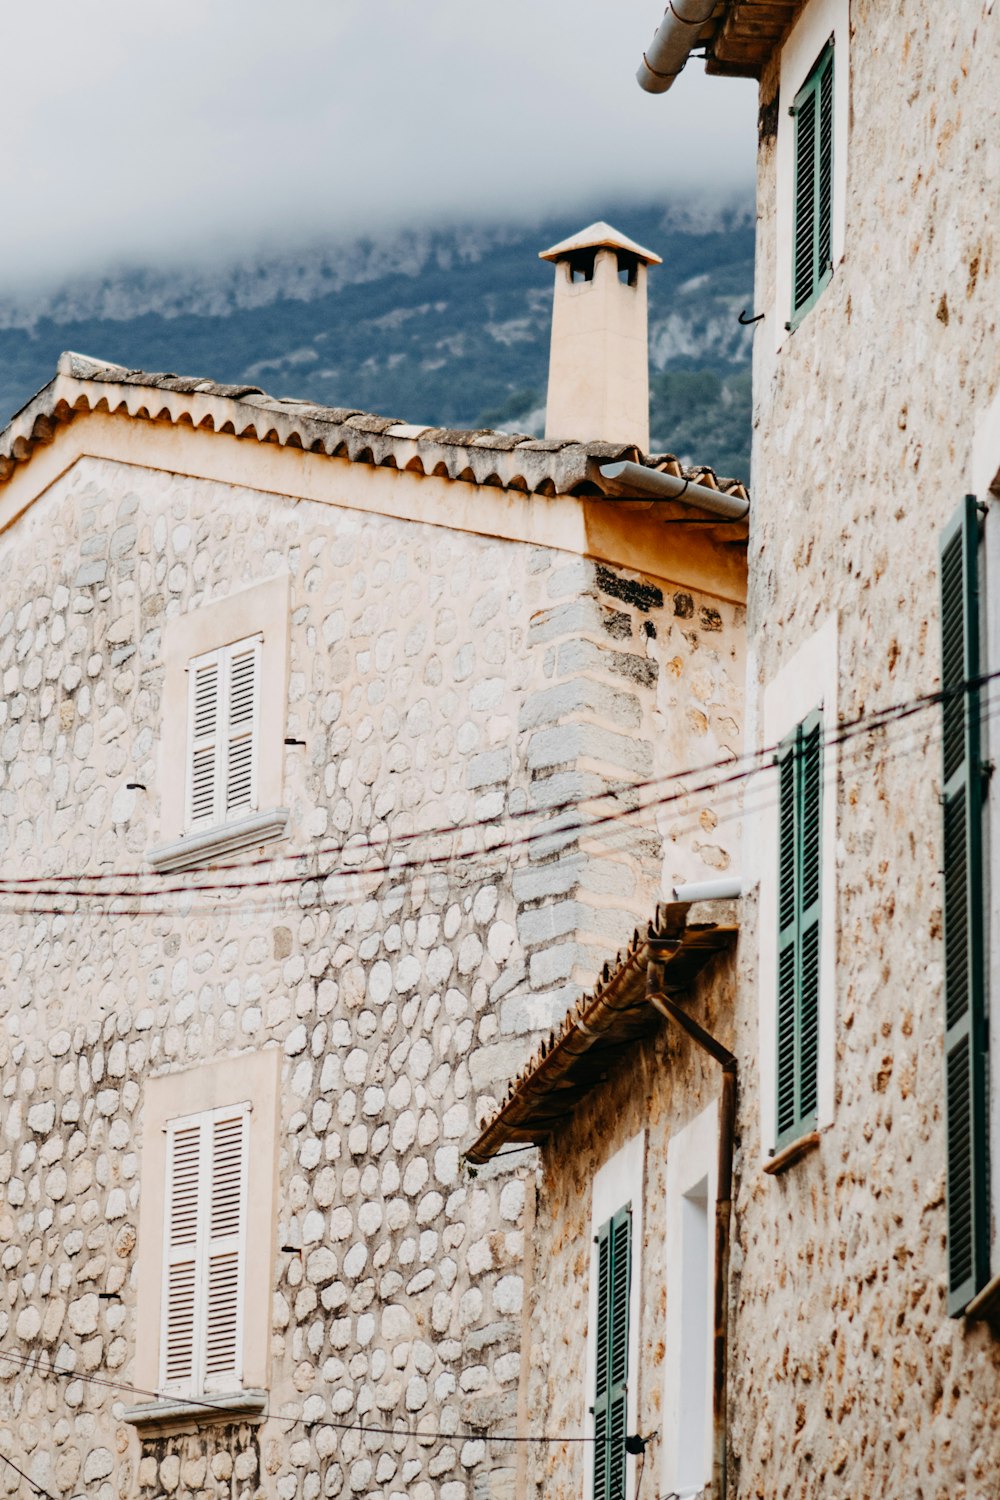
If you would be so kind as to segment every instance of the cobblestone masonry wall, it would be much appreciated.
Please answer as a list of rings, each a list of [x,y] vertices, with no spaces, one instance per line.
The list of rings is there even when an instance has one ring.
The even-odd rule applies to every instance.
[[[846,748],[837,796],[827,810],[838,818],[836,1120],[816,1151],[777,1179],[761,1174],[759,1135],[746,1093],[744,1165],[735,1206],[741,1274],[734,1278],[733,1456],[739,1496],[983,1500],[996,1494],[1000,1465],[1000,1353],[989,1328],[946,1317],[945,1256],[939,723],[936,712]],[[995,324],[998,261],[997,222],[990,209],[1000,175],[1000,146],[992,103],[1000,49],[995,6],[853,2],[846,256],[817,305],[775,358],[772,336],[758,333],[751,577],[749,714],[758,714],[761,688],[826,614],[840,611],[840,709],[845,718],[931,690],[939,683],[937,538],[965,489],[974,431],[1000,383]],[[760,156],[757,308],[774,298],[775,110],[765,110]],[[746,902],[739,1040],[742,1077],[750,1076],[757,1047],[754,902]],[[776,67],[763,79],[762,104],[775,104]]]
[[[434,1435],[515,1423],[520,1362],[523,1166],[467,1175],[461,1149],[538,1037],[648,910],[659,886],[660,840],[618,828],[590,839],[563,825],[528,857],[494,851],[506,814],[534,804],[542,824],[564,798],[699,762],[726,740],[740,685],[738,610],[558,554],[86,460],[58,481],[0,541],[0,767],[0,841],[5,871],[29,875],[137,869],[159,837],[157,777],[163,626],[172,616],[286,569],[292,576],[291,666],[286,727],[285,795],[293,850],[475,818],[496,820],[475,857],[417,877],[356,877],[260,898],[190,898],[144,918],[95,914],[22,913],[8,896],[0,908],[0,1267],[0,1445],[55,1496],[306,1500],[349,1493],[379,1500],[500,1500],[513,1494],[515,1453],[508,1445]],[[271,1420],[141,1441],[121,1415],[133,1396],[96,1381],[130,1381],[134,1346],[137,1207],[144,1184],[140,1151],[144,1077],[268,1043],[283,1048],[279,1226],[273,1305]],[[690,874],[722,867],[731,847],[696,797],[686,814],[661,812],[671,866]],[[419,1427],[419,1439],[338,1430],[322,1420]],[[17,1492],[18,1476],[0,1463],[0,1494]],[[45,1374],[49,1360],[73,1378]]]

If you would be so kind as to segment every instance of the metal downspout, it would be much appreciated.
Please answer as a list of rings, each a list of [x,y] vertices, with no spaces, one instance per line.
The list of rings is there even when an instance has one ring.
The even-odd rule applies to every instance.
[[[715,0],[670,0],[662,20],[643,58],[636,75],[638,83],[645,91],[656,94],[666,92],[684,66],[690,53],[697,43],[700,30],[710,19],[715,8]]]
[[[722,1084],[720,1100],[715,1221],[713,1309],[714,1344],[713,1351],[713,1466],[712,1489],[714,1500],[726,1500],[727,1464],[728,1336],[728,1280],[730,1259],[732,1176],[737,1090],[737,1059],[664,992],[664,964],[651,958],[647,967],[646,995],[649,1002],[663,1015],[678,1025],[722,1067]]]

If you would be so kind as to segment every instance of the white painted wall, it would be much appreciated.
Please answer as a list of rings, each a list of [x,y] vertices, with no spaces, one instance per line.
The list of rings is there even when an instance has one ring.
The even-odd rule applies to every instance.
[[[667,1152],[666,1235],[667,1306],[662,1445],[661,1494],[675,1493],[683,1500],[699,1495],[712,1477],[713,1238],[717,1183],[718,1107],[714,1101],[671,1139]]]

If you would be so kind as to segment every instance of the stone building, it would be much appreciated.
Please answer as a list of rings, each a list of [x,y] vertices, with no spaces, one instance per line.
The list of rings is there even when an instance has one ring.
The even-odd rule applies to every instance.
[[[527,1447],[508,1438],[540,1431],[524,1344],[524,1248],[535,1218],[533,1158],[522,1152],[473,1173],[462,1156],[543,1037],[592,992],[603,967],[676,882],[715,878],[738,864],[739,825],[719,815],[700,781],[664,779],[736,754],[742,732],[745,495],[600,425],[580,441],[430,430],[195,379],[148,375],[66,354],[51,382],[0,435],[0,846],[3,852],[0,1031],[0,1494],[28,1483],[49,1497],[315,1500],[344,1493],[386,1500],[487,1500],[525,1493]],[[554,257],[567,306],[605,297],[588,335],[597,360],[622,307],[643,328],[647,253],[600,225]],[[622,412],[594,381],[594,410]]]
[[[1000,1483],[1000,1349],[998,1345],[1000,1104],[996,1064],[1000,935],[995,693],[991,679],[1000,664],[1000,354],[995,336],[1000,143],[994,98],[1000,19],[992,0],[888,5],[866,0],[674,0],[644,57],[638,79],[682,108],[682,67],[693,46],[706,49],[709,72],[759,78],[753,508],[748,551],[747,757],[761,772],[748,781],[737,980],[719,1032],[736,1057],[739,1078],[729,1299],[727,1495],[752,1497],[994,1497]],[[588,1124],[572,1124],[565,1149],[600,1159],[589,1139],[627,1083],[610,1076]],[[666,1317],[678,1289],[666,1276]]]

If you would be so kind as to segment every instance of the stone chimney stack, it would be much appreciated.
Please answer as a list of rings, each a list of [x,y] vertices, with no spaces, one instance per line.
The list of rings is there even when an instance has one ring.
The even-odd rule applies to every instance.
[[[645,453],[649,446],[649,411],[647,266],[660,263],[660,258],[601,221],[540,254],[556,266],[545,434],[546,439],[601,440],[634,444]]]

